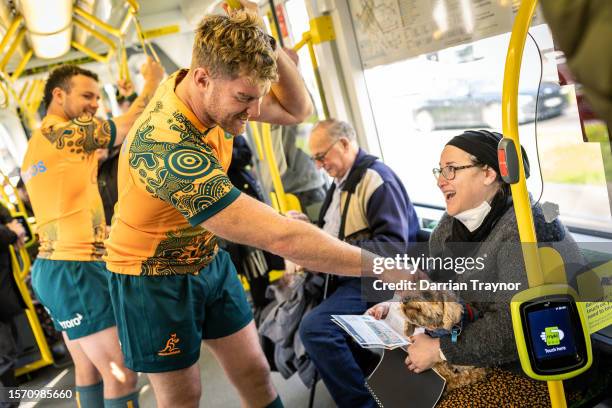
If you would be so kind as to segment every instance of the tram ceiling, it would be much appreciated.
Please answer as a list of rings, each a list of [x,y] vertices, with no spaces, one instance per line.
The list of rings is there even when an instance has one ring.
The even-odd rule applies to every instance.
[[[85,55],[101,62],[108,61],[122,47],[138,41],[138,36],[134,32],[134,16],[140,17],[183,8],[183,3],[192,3],[184,0],[149,0],[143,1],[129,0],[0,0],[0,69],[15,79],[25,70],[29,70],[44,66],[51,66],[64,61],[77,60]]]

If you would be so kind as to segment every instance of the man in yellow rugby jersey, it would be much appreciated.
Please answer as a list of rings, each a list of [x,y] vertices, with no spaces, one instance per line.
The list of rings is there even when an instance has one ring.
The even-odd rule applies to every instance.
[[[62,331],[75,365],[77,398],[81,407],[102,407],[137,406],[136,375],[124,366],[108,289],[109,274],[102,261],[106,225],[102,203],[97,186],[98,165],[95,150],[121,144],[130,127],[145,107],[164,75],[161,65],[149,60],[142,67],[145,84],[142,93],[125,114],[110,120],[101,120],[95,117],[100,95],[97,74],[73,65],[64,65],[52,71],[45,85],[44,101],[47,108],[47,114],[29,142],[22,169],[22,174],[37,220],[40,247],[38,257],[32,269],[32,283],[37,296],[50,313],[56,328]]]
[[[126,366],[134,370],[148,373],[159,407],[197,407],[201,396],[200,371],[197,364],[202,341],[211,349],[239,393],[244,407],[283,407],[270,379],[270,370],[260,346],[249,305],[228,254],[218,248],[215,235],[278,254],[310,269],[354,276],[361,276],[361,250],[332,237],[309,224],[283,217],[267,206],[239,192],[230,182],[226,174],[231,159],[233,136],[244,132],[247,119],[288,125],[302,122],[312,111],[310,99],[294,63],[262,30],[256,3],[240,0],[245,9],[226,16],[206,16],[197,28],[190,69],[179,70],[160,85],[151,102],[132,128],[124,142],[119,160],[119,196],[109,238],[106,242],[107,268],[111,271],[110,290]]]

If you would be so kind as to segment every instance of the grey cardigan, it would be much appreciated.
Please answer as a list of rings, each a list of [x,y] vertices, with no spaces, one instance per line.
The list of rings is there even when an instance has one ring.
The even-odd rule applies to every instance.
[[[479,291],[479,302],[470,302],[481,314],[480,318],[464,327],[455,344],[448,335],[440,338],[440,347],[446,358],[451,364],[487,367],[508,365],[515,366],[518,359],[511,319],[509,304],[512,297],[516,292],[486,293],[481,296]],[[466,282],[471,286],[470,280],[475,279],[486,282],[521,282],[521,291],[528,288],[523,258],[520,246],[506,244],[520,242],[514,209],[511,207],[501,218],[473,256],[477,257],[486,254],[484,261],[485,267],[481,270],[471,269],[457,276],[457,282]],[[535,226],[539,242],[548,242],[562,240],[553,244],[554,248],[561,253],[566,264],[581,265],[582,259],[576,243],[567,230],[560,222],[546,223],[540,207],[536,204],[533,208]],[[431,236],[429,243],[430,255],[442,253],[443,244],[451,234],[453,219],[445,213]],[[572,276],[567,276],[570,282]]]

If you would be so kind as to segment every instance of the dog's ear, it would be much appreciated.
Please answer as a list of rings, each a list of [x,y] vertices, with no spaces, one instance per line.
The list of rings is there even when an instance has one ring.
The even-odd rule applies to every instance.
[[[443,328],[450,331],[454,325],[460,322],[462,318],[463,312],[463,306],[456,302],[444,302],[444,309],[442,321],[443,321]]]
[[[412,336],[415,330],[415,325],[414,325],[406,320],[404,330],[404,334],[408,337]]]

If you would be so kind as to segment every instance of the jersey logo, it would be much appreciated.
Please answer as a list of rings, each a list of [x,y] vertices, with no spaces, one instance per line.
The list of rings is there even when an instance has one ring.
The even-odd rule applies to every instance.
[[[43,173],[47,171],[47,168],[42,160],[32,165],[26,170],[22,172],[22,177],[24,181],[24,183],[27,183],[30,179],[38,174]]]
[[[176,333],[172,333],[166,343],[166,345],[162,350],[158,351],[158,355],[161,356],[166,356],[178,354],[182,351],[176,346],[180,341],[181,340],[177,337]]]

